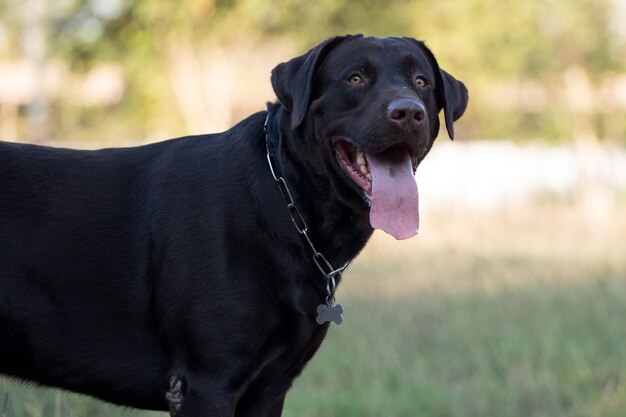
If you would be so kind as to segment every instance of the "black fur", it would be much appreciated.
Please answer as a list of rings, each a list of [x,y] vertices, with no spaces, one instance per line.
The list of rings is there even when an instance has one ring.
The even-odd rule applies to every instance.
[[[311,260],[310,249],[294,228],[277,184],[273,181],[265,157],[264,112],[256,113],[224,133],[181,138],[134,148],[82,151],[0,142],[0,372],[13,377],[84,393],[110,402],[140,408],[169,410],[178,417],[280,416],[285,393],[321,343],[328,328],[315,323],[316,306],[325,298],[323,278]],[[380,150],[401,142],[421,160],[429,150],[439,130],[438,112],[444,108],[447,127],[452,137],[452,121],[461,117],[468,100],[464,85],[442,71],[424,44],[411,39],[348,36],[332,38],[272,71],[272,83],[280,101],[269,106],[269,137],[278,165],[308,223],[314,244],[336,267],[356,256],[372,233],[363,192],[347,176],[336,161],[330,138],[348,137],[365,150]],[[408,97],[424,103],[428,114],[428,128],[406,132],[385,121],[385,108],[394,97]],[[368,84],[355,88],[345,80],[353,71],[362,74]],[[418,91],[412,82],[417,71],[430,80],[430,86]]]

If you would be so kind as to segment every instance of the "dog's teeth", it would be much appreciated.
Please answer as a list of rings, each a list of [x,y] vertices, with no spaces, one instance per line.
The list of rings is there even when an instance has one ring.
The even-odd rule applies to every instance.
[[[366,175],[366,178],[370,181],[372,181],[372,177],[371,173],[368,172]]]
[[[365,159],[363,151],[359,150],[357,152],[357,156],[356,161],[358,165],[363,166],[364,166],[366,162]]]
[[[369,177],[371,178],[371,174],[370,174],[368,169],[367,164],[364,153],[362,150],[357,150],[357,154],[356,161],[360,171],[364,176]]]

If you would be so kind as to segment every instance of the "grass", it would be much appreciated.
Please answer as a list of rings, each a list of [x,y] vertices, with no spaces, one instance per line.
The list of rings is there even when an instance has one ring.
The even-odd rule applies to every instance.
[[[588,218],[575,208],[545,207],[524,211],[495,214],[465,213],[424,213],[421,236],[407,242],[397,242],[378,233],[349,271],[338,293],[338,301],[345,305],[344,324],[333,328],[321,349],[288,394],[284,417],[401,417],[418,416],[577,417],[623,417],[626,413],[626,260],[624,249],[626,214],[621,208],[604,220]],[[26,387],[0,379],[0,402],[8,392],[11,405],[1,417],[44,416],[161,416],[165,414],[122,409],[72,394]]]

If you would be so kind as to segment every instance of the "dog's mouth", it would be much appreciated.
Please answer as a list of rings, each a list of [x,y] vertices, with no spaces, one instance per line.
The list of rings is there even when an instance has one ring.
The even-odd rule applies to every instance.
[[[371,205],[370,210],[370,222],[372,227],[381,229],[398,239],[405,239],[416,235],[419,224],[418,201],[417,187],[414,176],[417,166],[417,157],[412,155],[404,144],[397,144],[382,150],[366,151],[343,138],[333,140],[333,145],[338,162],[351,181],[363,190]]]

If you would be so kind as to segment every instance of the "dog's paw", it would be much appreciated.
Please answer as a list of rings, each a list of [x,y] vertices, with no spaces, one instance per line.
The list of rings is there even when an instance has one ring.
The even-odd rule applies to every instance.
[[[165,392],[165,397],[169,404],[170,416],[173,417],[179,412],[182,406],[183,402],[183,381],[178,376],[174,375],[169,378],[168,384],[168,389],[166,393]]]

